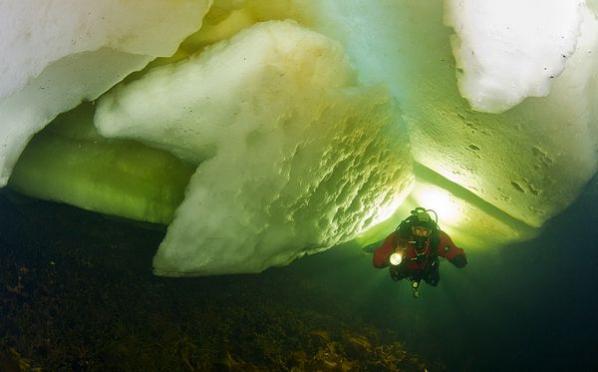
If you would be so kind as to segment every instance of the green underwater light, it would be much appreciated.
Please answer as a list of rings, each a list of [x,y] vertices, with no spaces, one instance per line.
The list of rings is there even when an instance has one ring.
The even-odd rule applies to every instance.
[[[42,199],[57,201],[77,206],[84,209],[146,222],[165,224],[171,223],[176,207],[183,201],[185,188],[195,168],[165,151],[149,147],[135,141],[107,139],[99,135],[92,124],[93,106],[87,102],[75,110],[61,115],[49,126],[32,140],[21,156],[14,170],[9,183],[11,188],[24,194]]]
[[[434,209],[440,217],[442,215],[442,222],[446,224],[455,225],[459,224],[462,217],[460,210],[458,201],[446,190],[438,187],[428,186],[422,186],[417,188],[413,191],[414,197],[420,204]]]
[[[123,15],[105,22],[89,4],[76,8],[97,32],[83,33],[71,29],[68,16],[56,24],[54,43],[46,43],[46,13],[20,14],[19,29],[5,39],[8,68],[28,86],[16,85],[0,95],[0,177],[0,183],[10,179],[10,186],[29,195],[63,202],[104,213],[170,225],[154,262],[155,272],[162,275],[204,275],[261,271],[354,239],[363,246],[388,236],[416,205],[436,210],[440,225],[461,247],[485,249],[531,238],[547,220],[568,206],[597,169],[595,113],[588,111],[598,92],[586,81],[597,72],[589,51],[595,49],[598,27],[593,8],[578,2],[559,2],[558,7],[529,8],[528,2],[364,0],[196,1],[192,12],[177,2],[155,8],[120,2]],[[154,48],[167,42],[155,36],[169,36],[159,28],[182,26],[168,48]],[[182,19],[153,26],[145,11]],[[48,129],[37,133],[59,113],[73,108],[83,100],[95,102],[58,118]],[[74,34],[86,48],[68,49]],[[204,27],[192,29],[204,15]],[[513,49],[529,52],[513,58]],[[164,56],[134,74],[156,56]],[[168,58],[185,35],[178,52]],[[130,40],[138,41],[143,48],[129,45]],[[11,55],[25,56],[12,62]],[[521,27],[501,27],[513,23]]]

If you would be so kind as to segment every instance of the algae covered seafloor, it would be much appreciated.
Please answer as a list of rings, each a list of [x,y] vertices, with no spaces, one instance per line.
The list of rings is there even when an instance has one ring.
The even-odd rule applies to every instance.
[[[536,239],[493,250],[466,247],[469,263],[463,271],[441,261],[441,280],[437,288],[422,287],[420,299],[411,298],[409,284],[390,281],[386,270],[373,270],[370,256],[355,247],[341,247],[300,259],[287,267],[270,269],[261,274],[178,279],[154,277],[151,272],[151,259],[165,231],[150,225],[139,225],[61,205],[0,192],[0,371],[34,370],[38,367],[48,371],[109,370],[135,371],[236,370],[356,370],[543,371],[598,370],[598,282],[595,277],[598,270],[598,178],[594,179],[572,207],[548,223]]]
[[[353,305],[328,292],[319,280],[318,274],[296,265],[269,270],[259,275],[226,276],[188,279],[169,279],[152,276],[151,259],[165,231],[153,226],[142,226],[65,206],[25,198],[5,191],[0,196],[0,371],[36,370],[94,370],[153,371],[196,370],[307,370],[370,371],[381,370],[444,370],[441,364],[428,361],[408,351],[397,334],[382,330],[350,310]]]

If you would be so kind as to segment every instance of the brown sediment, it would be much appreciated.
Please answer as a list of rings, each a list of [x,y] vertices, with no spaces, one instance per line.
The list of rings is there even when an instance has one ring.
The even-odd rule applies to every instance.
[[[151,258],[164,233],[159,229],[150,230],[65,206],[26,199],[10,202],[3,193],[0,198],[0,370],[14,371],[41,370],[184,371],[234,370],[239,371],[310,371],[319,370],[352,371],[405,370],[421,371],[430,367],[430,363],[407,351],[396,335],[378,329],[347,311],[347,305],[321,291],[309,281],[316,281],[288,268],[275,269],[259,275],[231,276],[189,279],[166,279],[151,275]]]

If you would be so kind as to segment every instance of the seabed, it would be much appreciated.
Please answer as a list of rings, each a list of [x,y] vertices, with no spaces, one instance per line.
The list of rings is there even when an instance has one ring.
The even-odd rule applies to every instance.
[[[0,371],[68,370],[179,371],[237,370],[242,371],[312,371],[319,370],[362,371],[399,370],[403,371],[444,370],[442,364],[430,362],[407,350],[396,334],[380,329],[350,312],[351,304],[327,294],[316,275],[308,275],[292,266],[270,270],[258,275],[251,275],[177,279],[155,277],[151,272],[151,259],[165,231],[155,226],[143,226],[66,206],[30,199],[4,191],[0,196],[0,216],[2,228],[0,235],[0,365]]]

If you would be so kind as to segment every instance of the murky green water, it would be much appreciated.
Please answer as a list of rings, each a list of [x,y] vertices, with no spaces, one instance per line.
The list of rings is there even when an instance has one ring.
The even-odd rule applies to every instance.
[[[151,275],[151,258],[164,233],[160,228],[148,228],[59,205],[2,195],[1,215],[2,285],[0,296],[3,360],[17,360],[50,370],[140,370],[144,368],[192,370],[218,369],[223,370],[345,368],[352,370],[379,370],[394,365],[411,370],[487,370],[538,370],[591,369],[597,366],[593,356],[598,347],[598,303],[596,299],[598,259],[596,192],[591,189],[563,215],[553,220],[537,240],[491,252],[469,252],[469,265],[462,271],[445,262],[441,266],[441,281],[438,288],[423,286],[420,300],[411,299],[408,285],[391,281],[386,270],[372,269],[370,256],[352,247],[342,247],[300,260],[289,267],[271,269],[262,274],[188,279],[163,279]]]

